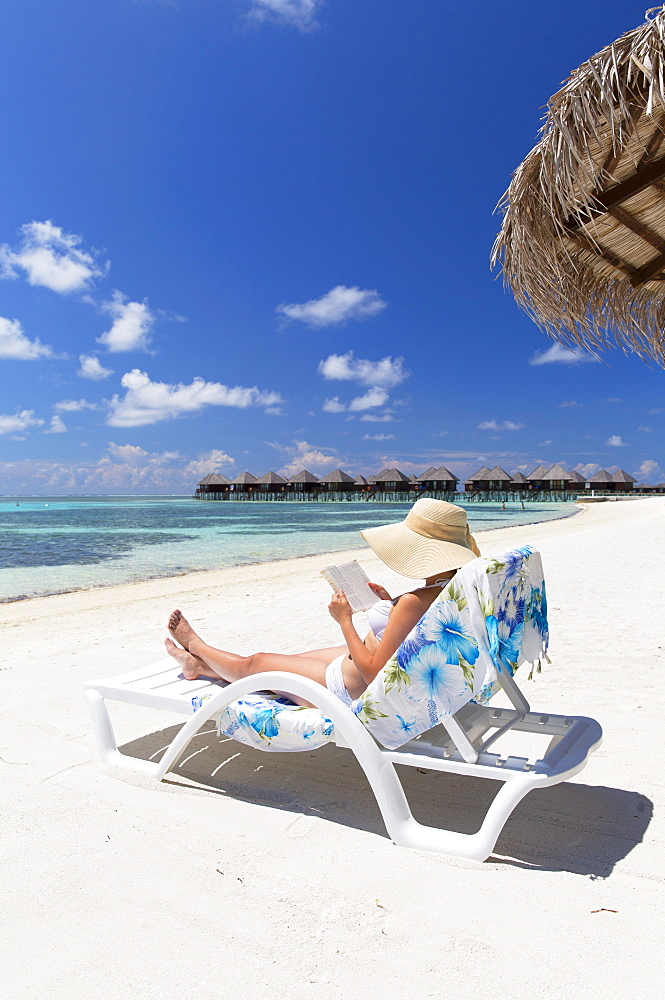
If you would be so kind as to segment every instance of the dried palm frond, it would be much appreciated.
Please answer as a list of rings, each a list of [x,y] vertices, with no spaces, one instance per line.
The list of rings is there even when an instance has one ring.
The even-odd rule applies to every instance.
[[[499,207],[505,215],[492,252],[492,266],[498,264],[518,304],[553,338],[573,349],[581,347],[595,353],[606,346],[619,346],[665,365],[665,23],[665,5],[647,12],[647,22],[622,36],[579,67],[549,101],[540,140],[517,169]]]

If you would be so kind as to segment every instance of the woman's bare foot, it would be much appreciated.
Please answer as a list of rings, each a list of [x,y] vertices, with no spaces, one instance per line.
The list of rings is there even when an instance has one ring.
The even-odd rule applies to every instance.
[[[185,679],[192,680],[197,679],[202,673],[201,665],[202,661],[185,650],[175,644],[169,637],[164,640],[167,653],[175,659],[180,666]]]
[[[176,609],[171,614],[168,621],[167,627],[172,636],[183,646],[185,650],[189,650],[189,645],[192,640],[200,638],[180,611]]]

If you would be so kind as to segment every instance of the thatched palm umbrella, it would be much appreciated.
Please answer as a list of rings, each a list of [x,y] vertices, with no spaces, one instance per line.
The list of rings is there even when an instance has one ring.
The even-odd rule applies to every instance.
[[[665,6],[648,11],[646,23],[622,36],[579,67],[548,103],[541,139],[517,169],[501,204],[505,218],[493,249],[492,262],[501,264],[505,282],[519,303],[550,336],[571,348],[586,348],[594,352],[615,344],[665,365],[665,15]]]

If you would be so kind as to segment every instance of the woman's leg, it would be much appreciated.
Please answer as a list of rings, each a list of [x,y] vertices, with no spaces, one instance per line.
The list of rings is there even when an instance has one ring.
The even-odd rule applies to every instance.
[[[320,649],[301,654],[254,653],[249,656],[242,656],[210,646],[201,639],[181,613],[176,609],[169,618],[168,627],[171,634],[184,648],[180,649],[170,639],[165,640],[167,651],[180,665],[186,678],[193,679],[202,675],[213,675],[230,682],[246,676],[271,670],[280,670],[308,677],[325,686],[325,673],[327,665],[337,656],[347,652],[347,647],[343,646]]]

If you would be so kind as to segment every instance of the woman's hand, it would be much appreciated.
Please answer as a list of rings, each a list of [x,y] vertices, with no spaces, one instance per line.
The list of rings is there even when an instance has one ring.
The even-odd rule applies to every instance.
[[[333,619],[341,625],[345,620],[351,621],[352,617],[352,612],[351,607],[343,591],[339,591],[333,595],[328,607],[329,612]]]
[[[390,601],[393,600],[385,588],[379,584],[370,582],[367,584],[380,600],[386,600]]]

